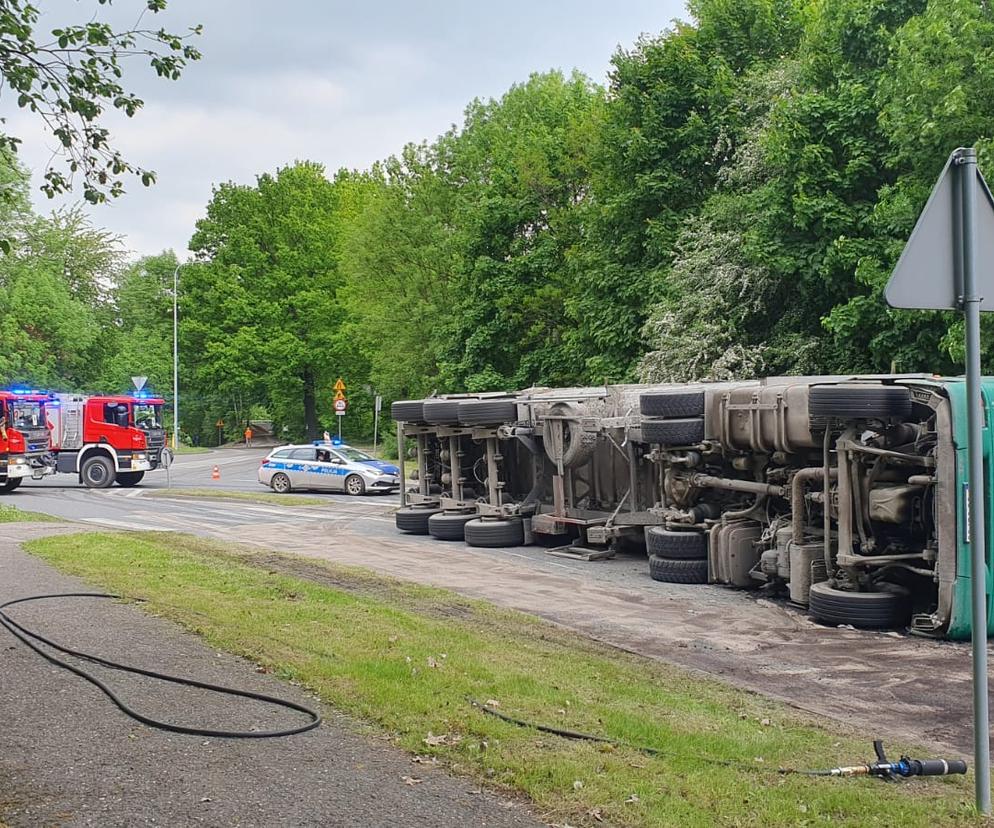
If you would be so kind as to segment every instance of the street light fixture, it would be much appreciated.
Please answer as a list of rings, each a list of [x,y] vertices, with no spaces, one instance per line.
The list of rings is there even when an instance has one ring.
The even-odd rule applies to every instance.
[[[173,441],[173,451],[178,452],[178,438],[180,426],[179,409],[178,368],[178,272],[186,263],[179,262],[174,270],[173,311],[173,387],[174,397],[173,410],[174,416]]]

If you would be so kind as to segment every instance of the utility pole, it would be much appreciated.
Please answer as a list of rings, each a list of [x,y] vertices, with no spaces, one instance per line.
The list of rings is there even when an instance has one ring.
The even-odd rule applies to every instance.
[[[179,262],[174,270],[173,289],[173,387],[174,397],[173,410],[174,416],[173,439],[173,450],[178,452],[178,442],[180,428],[178,374],[178,274],[180,269],[185,263]]]

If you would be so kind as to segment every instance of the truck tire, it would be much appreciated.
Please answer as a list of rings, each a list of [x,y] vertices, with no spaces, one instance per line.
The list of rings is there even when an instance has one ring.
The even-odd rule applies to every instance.
[[[424,400],[403,400],[393,402],[391,406],[391,416],[394,421],[416,424],[420,424],[424,422],[424,415],[423,408]]]
[[[395,523],[398,530],[410,534],[428,535],[429,531],[428,521],[430,517],[441,512],[439,508],[411,506],[399,509],[395,514]]]
[[[450,541],[464,541],[464,528],[466,523],[476,518],[476,513],[446,513],[442,512],[431,515],[428,520],[428,533],[436,539]]]
[[[142,471],[138,471],[136,472],[120,472],[117,474],[116,481],[117,485],[124,487],[132,487],[138,484],[143,478],[146,472]]]
[[[703,417],[705,409],[705,399],[703,390],[695,391],[681,391],[649,392],[641,394],[639,400],[639,409],[641,414],[654,417],[677,418]]]
[[[514,400],[508,399],[464,400],[459,403],[458,412],[458,421],[464,425],[498,425],[517,421],[517,406]]]
[[[886,585],[885,589],[873,592],[858,592],[834,588],[827,581],[812,584],[809,597],[809,615],[818,622],[833,625],[850,625],[854,627],[868,629],[881,629],[905,626],[909,621],[911,609],[910,598],[907,590],[896,585]]]
[[[460,400],[426,399],[423,404],[423,419],[427,424],[450,425],[458,425]]]
[[[648,526],[645,531],[646,548],[649,554],[673,560],[705,560],[707,556],[707,542],[705,533],[694,531],[671,531],[659,526]]]
[[[895,386],[852,384],[813,386],[810,390],[808,408],[810,417],[834,417],[842,419],[868,419],[905,418],[910,416],[912,408],[910,391],[907,387]]]
[[[665,558],[650,554],[649,561],[649,567],[650,577],[656,581],[681,584],[706,584],[708,580],[708,560],[685,560]]]
[[[522,522],[520,518],[514,518],[507,520],[485,520],[477,518],[466,523],[464,527],[464,537],[467,545],[482,548],[506,548],[524,545],[524,535]]]
[[[23,478],[15,478],[11,479],[7,479],[0,483],[0,494],[6,494],[12,492],[21,485]]]
[[[113,462],[107,456],[99,455],[88,457],[82,464],[80,474],[82,481],[87,488],[101,489],[110,487],[114,483],[116,475]]]
[[[641,434],[643,443],[654,443],[679,446],[692,445],[702,442],[704,438],[704,418],[658,419],[641,418]]]

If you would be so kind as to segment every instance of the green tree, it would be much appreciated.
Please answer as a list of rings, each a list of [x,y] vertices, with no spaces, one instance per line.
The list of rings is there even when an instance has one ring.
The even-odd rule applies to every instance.
[[[111,311],[115,323],[104,327],[102,336],[113,337],[113,350],[102,360],[99,385],[107,390],[125,390],[132,376],[147,376],[149,388],[161,395],[171,398],[172,378],[172,298],[173,274],[178,261],[174,252],[167,251],[158,255],[141,258],[126,268],[115,285]]]
[[[70,190],[77,175],[81,180],[83,197],[92,204],[121,194],[124,189],[123,174],[136,174],[145,186],[153,182],[155,173],[132,164],[114,146],[104,120],[107,110],[116,110],[132,117],[143,105],[143,101],[123,86],[124,66],[130,58],[144,58],[159,77],[177,80],[189,61],[200,59],[200,52],[188,41],[202,30],[196,25],[185,36],[140,25],[146,11],[156,15],[166,9],[167,0],[144,0],[142,13],[134,27],[119,31],[96,15],[87,23],[56,28],[43,35],[36,31],[39,18],[39,7],[23,0],[5,0],[0,7],[0,89],[7,87],[19,107],[37,115],[56,139],[64,166],[47,168],[42,189],[50,196]],[[0,133],[0,151],[15,152],[21,139],[5,131]],[[97,0],[100,6],[109,5],[111,0]]]
[[[575,361],[576,340],[583,335],[572,312],[577,294],[567,268],[567,253],[579,240],[580,228],[576,208],[586,194],[592,113],[601,101],[602,91],[577,72],[567,78],[555,71],[512,87],[499,101],[475,102],[467,109],[465,127],[451,143],[448,174],[458,183],[456,210],[461,265],[451,297],[453,312],[438,315],[448,340],[439,370],[445,386],[481,390],[539,383],[572,383],[585,374]]]
[[[721,170],[734,156],[745,128],[740,88],[750,74],[794,51],[801,29],[800,3],[783,0],[704,0],[689,4],[695,23],[680,23],[658,37],[642,37],[631,50],[618,50],[612,61],[608,105],[600,112],[588,201],[584,213],[585,236],[572,257],[581,289],[577,312],[588,348],[585,360],[589,373],[596,377],[628,377],[642,347],[642,326],[653,307],[666,314],[674,292],[669,273],[683,225],[713,193]]]
[[[337,192],[319,164],[302,162],[259,177],[255,187],[224,184],[217,188],[190,244],[199,264],[184,270],[184,288],[180,298],[183,321],[182,341],[184,353],[193,355],[192,378],[195,388],[243,396],[249,401],[264,402],[276,421],[314,438],[319,430],[318,400],[329,400],[337,368],[347,362],[348,345],[341,334],[345,314],[335,295],[340,281],[337,267],[338,229],[336,221]]]

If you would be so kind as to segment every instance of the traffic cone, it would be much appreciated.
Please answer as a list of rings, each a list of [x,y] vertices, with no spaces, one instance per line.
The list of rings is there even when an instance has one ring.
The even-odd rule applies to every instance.
[[[221,474],[220,476],[220,471],[219,466],[215,465],[212,470],[211,475],[211,480],[220,480]]]

